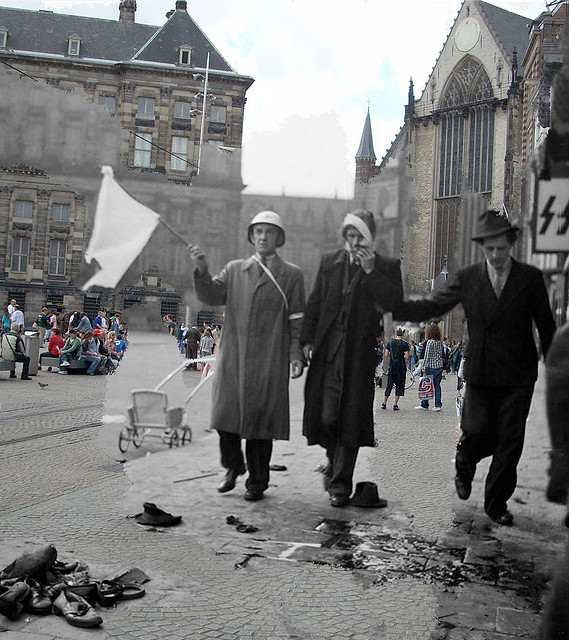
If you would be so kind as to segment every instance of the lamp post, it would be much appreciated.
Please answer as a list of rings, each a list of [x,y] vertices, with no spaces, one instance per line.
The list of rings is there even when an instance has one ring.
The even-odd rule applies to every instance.
[[[216,96],[208,94],[209,70],[210,53],[208,51],[207,56],[204,83],[204,89],[203,93],[197,93],[196,98],[201,97],[203,101],[202,108],[202,118],[201,122],[199,146],[198,152],[197,175],[200,175],[201,158],[205,129],[205,124],[207,109],[207,99],[215,100]]]

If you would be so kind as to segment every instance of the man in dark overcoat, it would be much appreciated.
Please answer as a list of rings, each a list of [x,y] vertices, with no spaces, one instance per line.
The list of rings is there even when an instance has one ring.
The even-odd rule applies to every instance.
[[[379,302],[381,290],[382,299],[394,304],[403,297],[403,292],[399,261],[383,257],[374,252],[375,223],[371,212],[358,210],[345,216],[342,229],[345,248],[323,255],[314,287],[307,303],[301,337],[304,354],[310,365],[306,379],[303,430],[309,445],[319,444],[326,449],[328,464],[325,470],[325,484],[332,506],[342,507],[348,504],[352,490],[352,478],[360,446],[374,446],[373,410],[374,388],[374,374],[376,363],[376,336],[381,335],[383,310]]]
[[[273,440],[289,439],[289,375],[296,378],[302,374],[304,362],[299,340],[304,308],[304,283],[302,273],[297,266],[283,260],[275,251],[285,243],[285,232],[279,214],[264,210],[254,217],[248,228],[248,238],[256,252],[247,259],[230,261],[217,276],[210,275],[204,252],[196,245],[191,247],[190,254],[197,267],[193,275],[197,298],[210,305],[225,305],[225,318],[222,337],[216,352],[213,381],[211,427],[219,431],[221,462],[226,471],[225,478],[217,490],[223,494],[236,486],[236,478],[247,471],[245,500],[261,500],[268,487]],[[241,439],[245,439],[246,468],[241,446]]]
[[[406,302],[393,314],[400,319],[419,321],[444,315],[460,303],[467,319],[469,337],[465,355],[464,376],[467,386],[461,422],[462,434],[457,446],[455,486],[459,499],[468,499],[477,464],[482,458],[493,456],[485,485],[484,509],[487,515],[501,525],[512,526],[513,518],[506,505],[515,490],[517,481],[517,466],[523,450],[525,427],[537,374],[538,357],[533,332],[534,321],[538,331],[542,352],[547,354],[555,328],[545,284],[540,270],[530,265],[519,262],[511,257],[511,248],[517,238],[518,229],[497,211],[489,210],[482,213],[477,221],[477,229],[472,240],[480,244],[485,260],[460,269],[444,288],[430,297]]]

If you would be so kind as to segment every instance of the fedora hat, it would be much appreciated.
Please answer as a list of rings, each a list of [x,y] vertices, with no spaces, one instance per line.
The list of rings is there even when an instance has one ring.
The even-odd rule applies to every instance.
[[[356,484],[355,492],[350,501],[353,506],[372,508],[382,508],[387,506],[387,501],[383,499],[379,498],[377,485],[372,482],[360,482]]]
[[[475,233],[471,240],[479,242],[487,238],[499,236],[505,234],[510,234],[517,235],[519,229],[511,224],[507,218],[495,210],[486,210],[478,216]]]
[[[145,502],[143,505],[144,512],[134,516],[136,520],[139,524],[150,526],[158,526],[167,527],[176,525],[181,522],[182,516],[174,516],[160,509],[155,503]]]

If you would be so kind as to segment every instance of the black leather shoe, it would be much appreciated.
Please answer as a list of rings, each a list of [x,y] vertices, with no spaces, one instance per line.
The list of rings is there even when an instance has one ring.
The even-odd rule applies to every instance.
[[[28,376],[24,377],[19,378],[22,380],[29,381],[33,380],[32,379],[32,378]]]
[[[257,501],[262,500],[264,496],[263,492],[259,492],[247,490],[244,495],[244,499],[248,501]]]
[[[462,500],[467,500],[470,496],[472,487],[471,482],[460,478],[455,478],[455,486],[458,497]]]
[[[330,496],[330,502],[331,506],[340,508],[348,505],[349,501],[349,496],[342,494],[336,494]]]
[[[503,526],[513,526],[513,516],[510,512],[506,510],[506,511],[494,517],[490,516],[493,521]]]
[[[237,476],[245,474],[245,469],[238,469],[240,470],[233,469],[229,469],[226,473],[225,477],[222,483],[217,488],[218,492],[223,493],[228,492],[234,489],[236,485]]]

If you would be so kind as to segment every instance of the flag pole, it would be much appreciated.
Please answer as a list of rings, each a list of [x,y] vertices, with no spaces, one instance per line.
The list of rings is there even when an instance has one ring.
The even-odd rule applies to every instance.
[[[181,234],[172,227],[160,216],[159,221],[163,226],[167,229],[179,239],[190,249],[193,245],[187,241]]]

